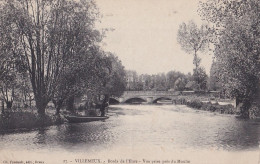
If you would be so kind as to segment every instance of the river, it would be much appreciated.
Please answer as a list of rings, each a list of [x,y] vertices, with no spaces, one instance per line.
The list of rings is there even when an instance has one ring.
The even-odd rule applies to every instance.
[[[224,153],[226,155],[224,159],[222,157],[223,162],[229,158],[227,154],[241,157],[242,154],[254,160],[259,160],[260,130],[260,121],[238,119],[231,115],[224,115],[203,111],[195,110],[182,105],[116,105],[110,107],[108,114],[110,118],[104,121],[90,122],[91,123],[66,124],[28,131],[9,132],[5,134],[0,135],[0,142],[1,154],[8,156],[10,151],[22,159],[22,153],[29,154],[35,153],[35,155],[52,154],[54,158],[58,158],[57,154],[62,155],[67,154],[67,157],[74,160],[75,156],[85,156],[86,154],[94,156],[106,156],[111,157],[111,152],[114,158],[125,157],[140,159],[145,157],[150,158],[154,157],[155,159],[168,158],[174,159],[181,158],[187,162],[194,163],[199,155],[203,160],[207,155],[212,156],[213,151],[216,159]],[[234,164],[241,160],[236,161],[235,159]],[[186,155],[189,151],[189,156]],[[42,159],[46,160],[43,156]]]

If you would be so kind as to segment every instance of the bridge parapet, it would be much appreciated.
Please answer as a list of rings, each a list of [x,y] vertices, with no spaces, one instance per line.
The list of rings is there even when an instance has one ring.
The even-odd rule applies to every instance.
[[[181,93],[178,91],[125,91],[122,96],[122,97],[127,96],[132,96],[130,95],[137,96],[165,96],[178,95]]]
[[[180,95],[180,92],[178,91],[125,91],[122,96],[115,98],[117,97],[113,97],[113,99],[115,99],[121,103],[123,103],[127,101],[127,100],[134,99],[140,99],[146,101],[147,103],[151,103],[155,100],[159,98],[164,98],[171,99],[176,96]]]
[[[130,100],[137,99],[145,101],[148,103],[154,102],[159,100],[162,99],[172,100],[176,99],[176,96],[182,96],[195,95],[199,96],[204,95],[210,95],[214,94],[215,96],[220,93],[218,92],[209,92],[183,91],[125,91],[122,96],[118,97],[110,97],[121,103],[125,103],[125,102]]]

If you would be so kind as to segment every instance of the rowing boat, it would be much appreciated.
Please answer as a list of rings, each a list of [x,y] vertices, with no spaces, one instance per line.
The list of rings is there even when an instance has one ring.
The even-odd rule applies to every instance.
[[[98,121],[107,119],[110,117],[104,116],[94,116],[96,117],[90,116],[73,116],[65,115],[64,117],[69,121],[67,122],[74,123],[87,122]]]

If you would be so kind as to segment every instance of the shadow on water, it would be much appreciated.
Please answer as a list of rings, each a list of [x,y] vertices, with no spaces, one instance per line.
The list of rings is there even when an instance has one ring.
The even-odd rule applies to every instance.
[[[224,142],[228,145],[232,145],[232,146],[242,150],[245,149],[256,149],[259,147],[260,137],[260,121],[258,120],[239,119],[235,118],[236,122],[236,124],[231,128],[235,127],[237,127],[232,130],[231,129],[228,135],[232,137],[226,139],[225,136],[226,142]]]
[[[36,138],[37,145],[38,144],[46,144],[46,136],[47,138],[46,129],[45,128],[41,128],[39,130],[38,128],[38,133],[37,133],[35,138]]]
[[[57,131],[57,135],[56,133],[55,136],[61,136],[55,139],[56,141],[54,142],[58,142],[59,146],[64,148],[65,149],[74,151],[82,151],[96,147],[105,143],[108,142],[114,138],[107,132],[109,129],[106,121],[96,121],[98,122],[82,123],[71,123],[65,124],[62,128]]]
[[[11,129],[0,130],[0,135],[16,134],[28,133],[40,130],[48,129],[49,127],[53,127],[51,126],[47,127],[44,127],[30,128],[29,129],[27,128]]]

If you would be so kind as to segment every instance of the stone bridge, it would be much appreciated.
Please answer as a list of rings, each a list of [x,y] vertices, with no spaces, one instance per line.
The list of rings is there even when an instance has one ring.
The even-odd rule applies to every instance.
[[[134,99],[144,102],[149,103],[155,103],[159,100],[172,100],[172,99],[180,94],[180,92],[176,91],[125,91],[121,97],[112,97],[109,99],[115,102],[116,101],[120,103],[127,103]]]

